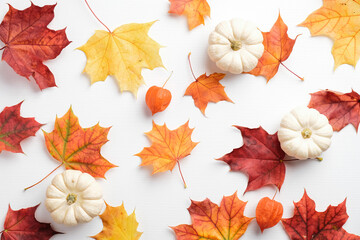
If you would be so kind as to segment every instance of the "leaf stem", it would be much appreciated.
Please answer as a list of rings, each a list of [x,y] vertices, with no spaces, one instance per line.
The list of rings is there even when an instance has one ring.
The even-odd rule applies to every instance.
[[[275,198],[277,194],[277,190],[275,190],[275,193],[272,199],[273,201],[274,199]]]
[[[296,161],[300,161],[300,159],[285,159],[287,160],[284,159],[280,161],[283,162],[289,162]]]
[[[179,161],[177,161],[178,166],[181,177],[184,184],[184,187],[186,190],[187,186],[187,185],[183,176],[180,165]]]
[[[87,1],[88,0],[84,0],[89,9],[98,21],[111,33],[111,30],[99,19],[92,9]]]
[[[163,85],[162,88],[164,88],[164,87],[173,74],[173,70],[170,75]]]
[[[304,79],[305,78],[301,77],[288,68],[288,67],[281,62],[279,63],[284,67],[290,72],[300,79],[300,80],[304,81]]]
[[[190,59],[191,55],[191,51],[188,55],[188,59],[191,71],[192,74],[195,80],[196,82],[197,80],[197,79],[194,73],[191,62],[191,57]]]
[[[302,161],[299,159],[293,158],[295,159],[288,159],[284,160],[286,159],[281,160],[281,162],[287,162],[298,161]],[[316,160],[321,161],[324,159],[321,157],[317,157],[312,159]]]
[[[0,47],[0,51],[5,49],[7,47],[5,46],[1,48]],[[0,231],[0,233],[1,233],[1,232]]]
[[[58,169],[64,164],[62,163],[58,166],[47,175],[42,179],[36,183],[24,189],[24,191],[25,191],[39,184],[48,177],[54,172]]]

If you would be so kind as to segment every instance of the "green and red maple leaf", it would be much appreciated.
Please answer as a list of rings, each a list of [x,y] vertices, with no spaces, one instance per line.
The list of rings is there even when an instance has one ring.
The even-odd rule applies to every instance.
[[[0,152],[4,151],[8,151],[16,153],[24,153],[20,145],[21,141],[30,136],[34,136],[35,134],[40,128],[43,125],[39,123],[33,118],[24,118],[20,116],[20,109],[22,102],[18,104],[10,107],[6,107],[0,114]]]
[[[12,210],[10,206],[9,206],[7,215],[4,224],[4,229],[1,233],[1,240],[48,240],[54,235],[60,233],[53,230],[50,224],[46,223],[42,223],[36,220],[35,216],[35,212],[39,205],[36,206],[23,209],[16,211]]]

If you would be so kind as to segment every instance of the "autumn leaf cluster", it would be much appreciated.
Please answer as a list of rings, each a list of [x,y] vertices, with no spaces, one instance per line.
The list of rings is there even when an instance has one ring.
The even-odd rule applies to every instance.
[[[192,200],[188,210],[193,224],[182,224],[171,228],[178,240],[203,239],[240,239],[247,230],[249,225],[255,218],[261,232],[281,222],[290,239],[312,239],[316,240],[333,239],[360,239],[360,237],[347,232],[343,227],[348,219],[345,200],[337,206],[330,206],[323,212],[317,212],[314,201],[305,192],[301,201],[294,203],[294,215],[290,218],[283,218],[283,205],[274,198],[265,197],[260,200],[256,209],[255,217],[247,217],[244,213],[247,203],[238,198],[237,193],[223,198],[219,206],[208,199],[201,201]],[[160,53],[162,46],[147,34],[155,22],[123,24],[112,31],[97,17],[85,0],[91,11],[107,30],[97,30],[84,45],[76,48],[84,52],[87,60],[84,71],[90,78],[91,83],[105,81],[109,75],[113,76],[121,92],[129,91],[136,97],[139,87],[145,83],[142,73],[143,69],[153,69],[164,66]],[[55,5],[37,6],[31,3],[30,7],[21,11],[9,5],[9,9],[0,25],[0,41],[4,43],[2,58],[17,74],[28,79],[33,78],[41,90],[56,86],[54,74],[43,62],[56,58],[70,43],[64,30],[53,30],[47,27],[55,17],[54,12]],[[46,149],[58,164],[54,171],[60,168],[79,170],[97,178],[105,178],[106,172],[117,166],[106,159],[101,153],[101,149],[108,141],[109,127],[102,127],[98,124],[85,128],[81,127],[79,120],[71,108],[63,117],[56,117],[53,132],[43,131]],[[235,126],[242,136],[243,145],[218,159],[228,165],[232,171],[245,173],[248,177],[248,183],[244,193],[272,185],[280,191],[285,179],[288,157],[281,147],[277,132],[271,134],[261,127],[255,128]],[[313,36],[325,35],[334,41],[332,52],[336,68],[342,64],[356,65],[360,57],[360,51],[358,47],[360,36],[360,1],[323,0],[323,6],[308,16],[300,26],[307,27]],[[160,125],[153,120],[151,130],[145,134],[151,145],[134,155],[141,159],[141,166],[152,168],[152,175],[171,170],[178,166],[185,189],[187,185],[179,161],[189,156],[199,143],[192,140],[194,131],[190,120],[171,131],[166,124]],[[256,67],[246,74],[264,77],[268,83],[274,77],[281,66],[288,70],[298,78],[304,80],[287,67],[284,62],[289,59],[298,37],[292,38],[288,36],[288,27],[280,15],[269,32],[262,32],[264,52]],[[321,90],[312,94],[308,107],[315,109],[327,117],[334,131],[340,131],[350,123],[358,132],[360,120],[360,95],[353,90],[349,94],[330,90]],[[21,116],[20,111],[23,101],[13,106],[4,108],[0,115],[0,152],[5,151],[22,154],[21,141],[36,134],[43,124],[37,122],[34,118]],[[39,222],[35,217],[36,206],[14,211],[9,205],[4,224],[4,230],[0,233],[3,240],[20,239],[49,239],[58,232],[53,229],[50,224]],[[226,81],[227,75],[223,73],[202,74],[196,77],[191,62],[189,53],[188,60],[193,79],[185,90],[183,95],[192,97],[195,105],[204,116],[208,104],[223,101],[234,103],[227,94],[220,81]],[[106,210],[100,215],[103,225],[103,230],[91,238],[100,240],[125,239],[140,239],[142,233],[137,230],[139,225],[134,212],[128,215],[123,204],[115,208],[106,204]],[[211,11],[209,3],[205,0],[169,0],[169,14],[186,16],[189,30],[204,24]],[[166,110],[172,99],[171,91],[165,88],[166,81],[162,87],[151,86],[147,92],[145,100],[153,115]],[[32,188],[43,180],[27,188]]]

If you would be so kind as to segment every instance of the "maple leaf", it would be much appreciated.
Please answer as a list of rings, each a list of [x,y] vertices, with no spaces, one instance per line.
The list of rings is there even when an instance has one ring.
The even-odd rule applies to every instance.
[[[220,207],[207,199],[201,202],[195,201],[191,201],[191,205],[188,209],[192,220],[192,225],[183,224],[172,228],[173,229],[178,240],[191,240],[200,239],[223,240],[237,240],[246,232],[248,225],[252,220],[253,218],[244,217],[244,210],[247,203],[238,199],[236,192],[231,196],[223,197]]]
[[[103,128],[98,124],[90,128],[81,128],[78,119],[74,114],[71,108],[62,118],[56,118],[54,131],[50,133],[43,131],[45,136],[46,146],[49,152],[55,159],[59,161],[68,169],[73,169],[82,171],[91,175],[94,177],[99,177],[104,178],[105,172],[116,166],[107,161],[100,153],[100,148],[108,141],[107,136],[110,128]]]
[[[201,75],[200,77],[196,78],[191,66],[190,57],[191,54],[188,55],[191,71],[195,81],[190,84],[186,90],[185,95],[192,96],[196,107],[198,107],[205,116],[205,111],[207,106],[210,101],[215,103],[221,101],[226,101],[233,102],[227,95],[224,90],[224,86],[218,82],[223,79],[226,75],[221,73],[214,73],[209,76],[205,74]]]
[[[323,212],[317,212],[315,209],[315,202],[311,199],[310,199],[305,191],[304,195],[299,202],[295,203],[294,215],[292,218],[282,219],[283,226],[292,240],[322,240],[326,239],[343,240],[358,240],[360,237],[346,232],[342,227],[344,225],[348,218],[346,211],[345,200],[336,207],[330,206]]]
[[[136,240],[140,239],[142,233],[137,231],[138,223],[136,220],[135,211],[130,215],[128,215],[124,207],[124,204],[118,207],[113,207],[107,204],[106,203],[106,208],[104,213],[100,217],[102,220],[104,226],[102,231],[95,236],[91,237],[98,240],[108,240],[119,239],[119,240],[123,239]]]
[[[328,90],[323,90],[311,94],[311,98],[308,107],[310,108],[314,108],[327,117],[334,130],[335,131],[339,131],[347,125],[352,124],[355,128],[357,132],[360,121],[360,95],[354,91],[348,93],[344,93]]]
[[[263,56],[259,59],[258,64],[253,70],[247,73],[257,76],[261,75],[266,78],[267,82],[274,77],[278,70],[280,64],[296,76],[302,80],[305,80],[300,77],[293,72],[284,65],[283,62],[288,59],[292,51],[297,38],[293,39],[289,38],[287,33],[288,27],[283,21],[279,13],[279,16],[276,22],[270,31],[271,32],[263,32],[263,39],[264,51]]]
[[[323,6],[319,9],[310,14],[304,22],[300,24],[300,26],[307,27],[313,36],[327,36],[335,41],[332,49],[332,53],[335,61],[335,68],[343,64],[349,64],[355,66],[360,56],[360,48],[356,47],[360,44],[360,0],[323,0]]]
[[[198,26],[202,24],[204,24],[204,19],[206,16],[210,17],[210,7],[206,0],[169,0],[171,4],[170,7],[169,13],[186,16],[188,21],[188,26],[190,30],[191,30]]]
[[[12,240],[16,239],[21,240],[31,239],[42,240],[48,240],[54,235],[59,233],[52,229],[50,224],[38,222],[35,217],[35,212],[39,205],[35,205],[37,206],[27,208],[25,209],[21,209],[17,211],[12,210],[10,206],[9,206],[7,215],[5,221],[4,225],[4,229],[1,233],[1,240]]]
[[[22,102],[20,103],[11,107],[6,107],[0,114],[0,152],[4,150],[9,151],[16,153],[23,153],[20,143],[21,141],[30,136],[35,136],[35,134],[39,129],[43,125],[39,123],[33,118],[24,118],[20,116],[20,110]]]
[[[146,147],[139,153],[135,155],[143,159],[142,160],[141,166],[153,165],[153,174],[170,170],[172,171],[176,164],[178,164],[180,172],[181,173],[179,161],[189,155],[193,149],[198,143],[193,142],[191,139],[193,129],[189,128],[188,122],[178,128],[174,130],[169,130],[165,123],[163,126],[157,125],[153,120],[153,129],[149,132],[146,133],[147,137],[152,141],[151,147]],[[184,184],[186,188],[186,185],[184,180]]]
[[[5,43],[2,59],[6,61],[14,70],[18,74],[28,79],[31,75],[35,80],[40,89],[56,86],[54,76],[47,66],[43,64],[43,61],[56,58],[60,53],[69,43],[64,29],[56,31],[47,28],[47,25],[51,22],[54,17],[54,11],[55,5],[48,5],[43,7],[39,7],[32,4],[29,8],[20,11],[9,5],[9,10],[0,25],[0,40]]]
[[[249,175],[248,185],[245,192],[255,190],[267,185],[273,184],[280,190],[285,177],[285,165],[283,161],[285,154],[281,147],[276,133],[272,135],[269,134],[261,127],[254,129],[238,126],[234,126],[241,131],[243,138],[243,146],[234,150],[230,153],[218,159],[227,163],[230,167],[232,171],[241,171]]]
[[[95,34],[89,39],[87,43],[79,48],[87,55],[87,63],[84,70],[90,77],[92,83],[105,80],[108,75],[113,75],[116,79],[121,91],[130,91],[136,96],[138,89],[144,82],[141,72],[143,68],[153,69],[157,67],[163,67],[163,65],[159,52],[161,46],[147,35],[150,28],[155,22],[139,24],[131,23],[116,28],[113,32],[101,30],[97,30]]]

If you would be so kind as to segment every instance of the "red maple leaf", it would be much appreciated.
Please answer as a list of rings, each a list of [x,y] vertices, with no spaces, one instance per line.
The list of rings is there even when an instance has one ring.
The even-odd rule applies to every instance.
[[[20,109],[22,102],[12,107],[6,107],[0,114],[0,152],[3,150],[9,151],[17,153],[23,153],[20,143],[21,141],[30,136],[34,136],[39,129],[42,125],[36,121],[32,118],[24,118],[20,116]]]
[[[305,191],[304,195],[300,201],[294,204],[295,206],[294,215],[292,218],[282,219],[283,226],[292,240],[325,240],[329,239],[334,240],[359,240],[360,237],[346,232],[342,227],[344,225],[348,218],[346,211],[346,200],[337,206],[330,206],[323,212],[317,212],[315,209],[315,202],[311,199],[310,199]]]
[[[276,133],[272,135],[269,134],[261,127],[254,129],[250,129],[245,127],[235,126],[237,128],[241,131],[244,143],[242,147],[235,149],[230,153],[218,159],[227,163],[233,171],[241,171],[249,175],[248,185],[245,192],[258,189],[266,185],[274,184],[279,190],[283,183],[285,176],[285,165],[282,160],[284,159],[285,155],[284,151],[282,150]]]
[[[9,10],[0,25],[0,40],[5,43],[2,59],[6,61],[14,70],[18,74],[29,79],[30,75],[34,78],[40,89],[56,86],[54,76],[47,66],[43,64],[43,61],[56,58],[60,53],[69,43],[64,29],[56,31],[47,28],[47,25],[51,22],[54,17],[54,9],[55,5],[48,5],[43,7],[39,7],[32,4],[29,8],[21,11],[16,9],[9,5]]]
[[[54,235],[58,233],[52,229],[50,224],[46,223],[41,223],[36,220],[35,215],[36,208],[40,205],[35,205],[37,206],[27,208],[25,209],[21,209],[17,211],[12,210],[10,206],[9,207],[7,215],[5,221],[4,225],[4,229],[1,233],[1,240],[15,240],[13,239],[22,240],[30,240],[34,239],[39,240],[48,240]]]
[[[347,125],[352,124],[355,128],[357,132],[360,121],[360,95],[354,91],[348,93],[344,93],[328,90],[323,90],[311,94],[311,99],[308,107],[313,108],[317,110],[328,118],[330,123],[335,131],[339,131]]]

